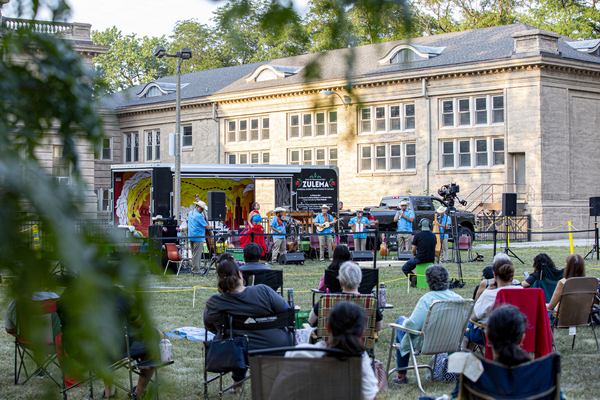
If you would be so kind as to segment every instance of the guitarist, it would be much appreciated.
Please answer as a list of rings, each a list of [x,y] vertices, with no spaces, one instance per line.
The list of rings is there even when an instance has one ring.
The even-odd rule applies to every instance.
[[[326,243],[327,247],[330,261],[333,261],[333,243],[331,235],[332,231],[331,227],[335,221],[334,217],[328,214],[330,207],[324,204],[321,208],[322,213],[317,216],[313,221],[316,226],[319,240],[320,252],[320,261],[324,263],[324,249]]]
[[[188,216],[188,234],[190,238],[189,240],[192,245],[192,274],[196,273],[200,274],[200,266],[205,240],[207,225],[208,225],[205,214],[207,207],[203,201],[199,200],[195,203],[194,210],[191,211]]]
[[[286,210],[281,207],[277,207],[274,211],[275,215],[271,220],[270,226],[272,231],[274,232],[273,239],[274,242],[272,252],[272,263],[274,264],[278,261],[278,257],[282,254],[286,254],[286,239],[285,235],[286,231],[286,224],[281,218],[284,211]]]
[[[356,210],[357,215],[350,220],[348,225],[352,228],[355,233],[353,235],[354,240],[355,250],[360,251],[366,251],[366,245],[367,233],[358,233],[365,231],[367,226],[370,222],[368,218],[363,216],[363,209],[360,208]],[[359,224],[364,224],[361,231],[355,228]]]
[[[441,244],[441,248],[439,258],[440,262],[448,262],[448,230],[451,225],[449,216],[446,213],[446,207],[440,206],[436,211],[436,219],[439,225],[439,229]]]

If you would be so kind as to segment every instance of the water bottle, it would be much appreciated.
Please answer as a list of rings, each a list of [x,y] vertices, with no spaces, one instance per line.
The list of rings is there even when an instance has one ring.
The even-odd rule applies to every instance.
[[[288,289],[288,303],[290,307],[291,308],[292,308],[293,310],[294,306],[293,289]]]
[[[380,284],[379,295],[379,300],[378,298],[380,308],[385,308],[386,304],[386,287],[384,283],[382,283]]]
[[[161,360],[162,362],[166,362],[171,361],[171,342],[167,339],[165,338],[160,341],[159,345]]]

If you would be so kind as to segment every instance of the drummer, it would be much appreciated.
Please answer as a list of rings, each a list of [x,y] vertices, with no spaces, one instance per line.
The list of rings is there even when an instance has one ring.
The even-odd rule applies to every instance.
[[[352,228],[353,232],[356,232],[353,234],[354,242],[354,249],[357,251],[366,251],[366,241],[367,237],[366,228],[369,223],[369,219],[363,215],[364,213],[363,209],[360,208],[356,210],[357,215],[350,220],[348,225]],[[357,233],[359,232],[366,232],[364,233]]]

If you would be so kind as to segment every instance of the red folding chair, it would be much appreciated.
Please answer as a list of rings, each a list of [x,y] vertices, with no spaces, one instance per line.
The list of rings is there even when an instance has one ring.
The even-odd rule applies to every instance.
[[[458,244],[458,251],[467,251],[467,260],[470,261],[472,260],[472,239],[470,235],[464,235],[459,237]]]
[[[181,258],[177,246],[173,243],[165,243],[165,248],[167,255],[168,261],[164,273],[165,275],[170,263],[174,263],[178,265],[177,274],[178,275],[180,271],[183,262],[189,262],[189,258]]]
[[[313,250],[315,255],[316,255],[320,248],[318,237],[317,235],[309,235],[309,240],[311,252],[310,251],[311,255],[313,252]]]

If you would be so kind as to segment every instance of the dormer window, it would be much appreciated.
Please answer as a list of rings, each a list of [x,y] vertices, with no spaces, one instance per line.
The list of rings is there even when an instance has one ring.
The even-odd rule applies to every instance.
[[[578,51],[587,53],[592,55],[599,56],[600,54],[600,39],[592,39],[594,40],[576,41],[571,41],[565,42],[574,49]]]
[[[174,83],[154,82],[150,82],[144,87],[140,93],[138,93],[138,97],[142,98],[156,97],[165,95],[176,92],[177,85]],[[187,83],[181,85],[182,89],[190,84]]]
[[[414,45],[402,44],[393,48],[383,59],[379,60],[380,65],[411,62],[425,60],[435,57],[442,53],[445,47],[433,47]]]
[[[150,88],[149,89],[146,93],[145,97],[153,97],[162,96],[163,94],[161,90],[158,87],[154,86]]]
[[[295,75],[304,67],[277,66],[273,65],[263,64],[256,68],[254,71],[246,80],[248,83],[255,82],[259,82],[280,79]]]

